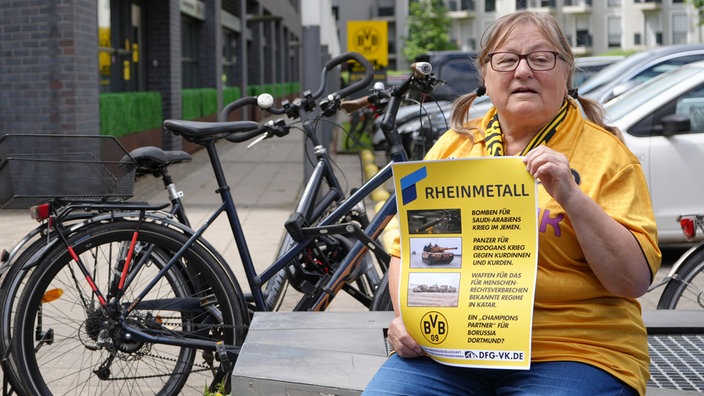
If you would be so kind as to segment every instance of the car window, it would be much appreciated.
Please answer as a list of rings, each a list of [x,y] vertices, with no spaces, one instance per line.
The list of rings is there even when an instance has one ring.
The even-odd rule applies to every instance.
[[[704,85],[689,92],[676,100],[675,111],[676,113],[688,116],[691,123],[691,133],[704,133]]]
[[[642,60],[653,56],[650,52],[646,51],[631,55],[620,61],[614,63],[606,67],[597,73],[592,75],[579,85],[579,89],[580,93],[588,93],[599,88],[603,85],[616,79],[617,77],[626,73],[636,65],[640,64]]]
[[[647,136],[651,135],[654,128],[662,123],[662,118],[673,114],[681,114],[690,117],[691,127],[689,133],[704,133],[704,84],[693,89],[662,106],[644,118],[633,126],[629,131],[632,135],[639,136]]]
[[[441,65],[437,73],[439,78],[448,82],[452,82],[452,88],[455,93],[464,94],[469,92],[477,88],[479,84],[477,76],[476,70],[468,56],[467,58],[457,58],[449,60]]]
[[[637,74],[633,79],[639,82],[643,82],[663,73],[676,69],[686,64],[702,60],[704,60],[704,53],[699,54],[694,54],[670,59],[650,67]]]

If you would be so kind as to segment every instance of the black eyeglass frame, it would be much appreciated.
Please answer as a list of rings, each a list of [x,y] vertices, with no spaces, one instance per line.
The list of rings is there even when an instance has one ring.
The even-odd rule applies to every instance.
[[[488,53],[489,62],[490,66],[494,71],[501,72],[512,72],[516,70],[522,59],[525,59],[528,66],[532,71],[546,71],[553,70],[557,63],[558,58],[562,59],[557,51],[535,51],[525,54],[518,54],[513,52],[507,51],[500,51],[496,52]],[[494,55],[499,54],[510,54],[519,57],[513,68],[504,70],[497,70],[494,64],[493,59]],[[553,62],[551,67],[547,68],[535,68],[531,63],[529,56],[537,53],[548,53],[553,55]]]

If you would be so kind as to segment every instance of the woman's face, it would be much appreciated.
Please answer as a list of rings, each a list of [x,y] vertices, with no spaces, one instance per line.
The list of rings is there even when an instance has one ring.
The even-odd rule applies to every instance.
[[[521,59],[515,71],[499,72],[492,69],[489,61],[484,65],[484,80],[487,92],[496,108],[501,119],[518,119],[528,124],[538,124],[546,122],[557,113],[567,93],[567,85],[568,69],[567,64],[558,57],[554,69],[545,71],[533,71],[528,65],[526,59]],[[536,51],[557,51],[532,23],[521,23],[513,28],[501,45],[491,52],[510,52],[523,55]]]

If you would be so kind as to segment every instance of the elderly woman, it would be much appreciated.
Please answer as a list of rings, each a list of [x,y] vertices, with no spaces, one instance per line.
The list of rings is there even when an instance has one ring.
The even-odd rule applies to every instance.
[[[502,17],[486,32],[477,62],[483,84],[479,89],[458,99],[452,117],[452,129],[445,133],[428,154],[427,159],[497,156],[523,156],[528,172],[539,181],[538,201],[541,217],[549,216],[550,224],[539,229],[539,251],[532,338],[532,362],[529,370],[463,368],[444,365],[425,357],[422,348],[408,333],[400,317],[397,297],[400,266],[399,249],[391,249],[390,288],[396,313],[388,332],[389,342],[395,350],[368,385],[365,394],[494,395],[498,394],[563,395],[644,395],[649,373],[649,362],[646,332],[636,298],[645,293],[660,264],[656,228],[646,184],[639,162],[624,145],[617,129],[604,125],[602,108],[596,102],[580,97],[570,84],[575,62],[570,46],[553,17],[547,14],[522,11]],[[480,118],[468,120],[469,107],[476,96],[490,95],[494,107]]]

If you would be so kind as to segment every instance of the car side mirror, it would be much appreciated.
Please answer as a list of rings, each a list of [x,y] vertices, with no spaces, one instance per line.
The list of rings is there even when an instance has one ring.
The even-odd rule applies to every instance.
[[[691,128],[691,122],[690,118],[686,115],[674,113],[666,116],[661,119],[662,131],[662,136],[669,137],[678,134],[690,132]]]

